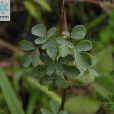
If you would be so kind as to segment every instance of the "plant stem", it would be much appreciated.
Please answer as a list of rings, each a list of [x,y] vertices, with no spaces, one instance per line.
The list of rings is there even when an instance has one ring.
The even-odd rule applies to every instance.
[[[63,110],[64,108],[65,101],[66,97],[67,89],[63,89],[62,100],[62,101],[60,109]]]
[[[63,0],[59,0],[59,18],[60,30],[60,36],[62,36],[62,32],[64,29],[64,13]]]
[[[60,30],[60,36],[62,36],[62,31],[64,31],[64,24],[65,26],[65,30],[67,30],[67,26],[66,13],[66,9],[65,8],[67,0],[59,0],[59,16]],[[68,89],[63,89],[62,100],[61,106],[60,109],[63,110],[64,108],[65,101],[67,90]],[[65,76],[64,77],[67,81],[67,77]]]

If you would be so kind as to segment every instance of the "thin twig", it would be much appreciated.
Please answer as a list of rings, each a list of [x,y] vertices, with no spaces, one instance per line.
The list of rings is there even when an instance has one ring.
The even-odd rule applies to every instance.
[[[60,109],[61,108],[62,111],[64,109],[65,99],[66,99],[67,89],[63,89],[62,97],[62,101]]]
[[[64,13],[63,0],[59,0],[59,17],[60,29],[60,34],[62,37],[62,32],[64,29]]]
[[[84,2],[96,4],[102,6],[106,6],[112,8],[114,8],[114,4],[112,4],[109,2],[102,1],[96,0],[67,0],[69,1],[80,2]]]

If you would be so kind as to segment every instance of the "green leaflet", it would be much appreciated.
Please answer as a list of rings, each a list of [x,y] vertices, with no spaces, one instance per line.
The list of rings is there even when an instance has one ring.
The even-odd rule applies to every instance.
[[[50,38],[49,42],[51,43],[49,44],[56,44],[56,38]]]
[[[52,110],[54,114],[57,114],[59,110],[59,104],[55,101],[51,100],[53,101],[50,101],[50,105],[51,109]]]
[[[57,53],[57,47],[55,45],[51,44],[50,43],[47,47],[46,51],[49,57],[54,58],[56,57]]]
[[[61,87],[64,88],[68,88],[69,86],[67,82],[63,77],[56,75],[55,82],[56,80],[56,85]]]
[[[68,55],[64,57],[60,57],[58,60],[58,63],[63,64],[67,64],[73,60],[73,56],[72,55]]]
[[[74,55],[75,63],[78,67],[79,66],[81,61],[81,57],[80,54],[76,48],[74,48]]]
[[[40,54],[38,48],[36,48],[32,53],[32,63],[35,68],[38,64]]]
[[[34,76],[39,77],[44,77],[42,76],[46,75],[48,65],[38,65],[38,66],[34,68],[33,72]]]
[[[63,73],[63,69],[61,64],[57,63],[55,67],[56,67],[56,74],[60,76],[61,76],[65,75]]]
[[[41,61],[45,63],[49,64],[53,61],[52,60],[47,54],[41,54],[40,57]]]
[[[31,31],[33,35],[35,35],[41,37],[46,37],[46,31],[45,26],[41,24],[38,24],[34,26]]]
[[[76,47],[78,50],[79,51],[88,51],[92,49],[92,42],[88,40],[86,40],[79,42],[76,46]]]
[[[47,40],[47,38],[38,38],[35,40],[35,44],[42,44],[46,42]]]
[[[69,113],[65,110],[63,110],[58,113],[60,114],[67,114]]]
[[[53,82],[54,78],[54,76],[52,75],[50,76],[46,75],[42,77],[41,77],[39,81],[40,84],[44,86],[48,86],[49,85]]]
[[[45,50],[49,44],[48,40],[47,42],[43,43],[41,47],[42,50]]]
[[[27,53],[21,57],[20,61],[22,65],[22,66],[26,68],[27,67],[31,64],[32,60],[32,55],[29,51],[29,53]]]
[[[90,56],[89,55],[89,54],[82,52],[80,53],[81,59],[81,61],[80,62],[83,67],[88,68],[92,65],[92,60]]]
[[[55,33],[56,32],[56,28],[54,27],[50,28],[47,32],[47,38],[48,38],[52,37]]]
[[[66,80],[60,76],[59,77],[56,73],[54,76],[53,74],[53,79],[52,84],[51,82],[49,86],[55,87],[56,86],[64,88],[68,88],[69,85],[68,84]]]
[[[49,76],[53,74],[55,70],[55,66],[53,62],[52,64],[50,64],[47,68],[47,75],[49,75]]]
[[[70,48],[74,48],[74,46],[70,41],[66,41],[67,46]]]
[[[37,47],[32,43],[28,41],[24,40],[22,41],[20,41],[18,45],[19,49],[23,50],[24,51],[30,51],[35,49]]]
[[[44,114],[52,114],[50,111],[44,108],[41,108],[41,113]]]
[[[74,27],[71,33],[71,38],[76,39],[80,39],[84,38],[84,37],[86,34],[86,30],[84,26],[82,25],[78,25]]]
[[[67,43],[63,43],[60,47],[60,56],[63,57],[67,56],[69,52],[68,46],[65,44]]]
[[[67,31],[63,31],[62,34],[67,37],[70,37],[70,33]]]
[[[60,86],[57,86],[55,81],[53,81],[48,87],[49,92],[50,91],[53,91],[60,92],[61,90]],[[53,85],[54,85],[54,86],[53,87]]]
[[[73,78],[78,76],[80,73],[79,69],[73,66],[67,65],[62,65],[65,75],[69,78]]]
[[[56,39],[57,43],[61,44],[65,43],[65,39],[63,37],[59,37]]]

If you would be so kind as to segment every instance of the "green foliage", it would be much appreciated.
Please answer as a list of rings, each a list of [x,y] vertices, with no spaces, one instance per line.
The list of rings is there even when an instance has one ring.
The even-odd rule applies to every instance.
[[[65,107],[70,114],[93,114],[98,110],[99,106],[99,104],[97,103],[98,102],[91,98],[88,98],[80,96],[75,96],[77,97],[73,97],[67,100],[65,106]],[[81,109],[80,107],[81,105]],[[74,105],[75,104],[77,105]]]
[[[79,39],[81,39],[85,37],[86,31],[85,27],[81,25],[75,26],[72,31],[70,36],[70,33],[67,31],[63,31],[62,34],[66,36],[67,40],[63,37],[58,37],[55,35],[56,31],[56,28],[53,27],[51,28],[46,32],[46,30],[45,26],[41,24],[38,24],[34,26],[31,31],[33,35],[38,36],[38,38],[34,41],[35,45],[28,41],[21,41],[19,44],[19,48],[22,49],[26,49],[26,51],[33,51],[26,54],[22,56],[21,60],[21,64],[25,67],[27,67],[32,63],[35,68],[34,68],[33,72],[34,76],[38,77],[39,81],[41,85],[45,85],[49,86],[49,90],[51,90],[60,91],[60,87],[64,88],[68,88],[68,83],[64,78],[64,76],[67,76],[68,79],[78,77],[80,74],[80,70],[76,67],[81,66],[87,68],[89,68],[92,64],[92,60],[89,54],[88,54],[84,51],[88,51],[91,50],[92,46],[92,45],[91,41],[85,40],[81,41],[78,40],[79,44],[75,45],[71,42],[73,41],[70,41],[69,38],[72,40],[73,38],[76,42],[78,38]],[[38,64],[39,59],[47,65],[38,65]],[[39,52],[39,48],[41,47],[41,49],[46,51],[46,54]],[[75,61],[75,65],[67,65],[71,62],[72,62]],[[29,46],[30,43],[30,48]]]
[[[110,74],[111,78],[114,78],[114,70],[110,71]]]
[[[50,100],[50,107],[52,111],[52,112],[47,109],[43,108],[41,108],[41,113],[44,114],[67,114],[69,113],[65,110],[63,110],[59,111],[59,109],[60,107],[58,103],[52,100],[51,102]]]
[[[114,109],[114,95],[108,95],[107,98],[102,98],[99,103],[104,105],[106,107],[110,106],[110,110]]]
[[[49,11],[50,13],[51,9],[49,5],[46,0],[37,0],[35,1],[48,11]]]
[[[7,77],[2,69],[0,67],[0,74],[1,72],[0,81],[0,86],[6,101],[11,113],[12,114],[25,114],[22,108],[21,107],[21,106],[18,100],[12,87],[11,86],[11,85]]]
[[[109,46],[107,45],[111,44],[113,48],[113,53],[114,51],[114,47],[113,43],[114,37],[113,30],[114,32],[114,21],[113,23],[114,17],[114,9],[112,9],[108,19],[107,23],[100,32],[99,34],[100,38],[100,40],[101,40],[104,45],[105,43],[105,46]]]
[[[96,91],[102,96],[105,97],[107,97],[107,95],[113,95],[114,93],[114,88],[113,90],[114,84],[114,79],[113,81],[110,77],[106,76],[98,76],[100,77],[96,77],[94,83],[93,81],[92,86],[95,90]]]
[[[23,1],[23,4],[33,18],[35,18],[38,22],[42,22],[41,17],[40,19],[41,15],[40,12],[37,8],[32,2],[28,1]]]

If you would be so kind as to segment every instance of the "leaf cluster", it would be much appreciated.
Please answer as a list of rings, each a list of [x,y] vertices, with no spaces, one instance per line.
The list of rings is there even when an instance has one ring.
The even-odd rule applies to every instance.
[[[28,41],[24,40],[20,42],[19,43],[19,47],[21,50],[28,51],[28,53],[27,53],[21,57],[21,63],[25,68],[29,66],[30,66],[31,62],[34,67],[35,67],[33,71],[34,75],[39,78],[39,81],[41,85],[47,85],[49,86],[49,90],[52,90],[59,91],[61,86],[63,88],[68,88],[68,84],[64,77],[65,75],[67,78],[74,78],[80,75],[80,70],[78,69],[78,65],[79,66],[86,68],[89,68],[92,64],[92,60],[90,55],[85,52],[88,51],[92,49],[92,42],[88,40],[86,40],[80,41],[84,38],[86,34],[86,30],[84,26],[81,25],[75,26],[71,32],[65,31],[62,32],[63,36],[64,37],[59,37],[55,34],[56,32],[56,28],[54,27],[50,28],[47,32],[45,26],[41,24],[38,24],[33,27],[31,31],[33,35],[37,36],[38,37],[34,42],[35,44],[32,43]],[[70,40],[78,40],[79,42],[77,44],[73,44]],[[38,65],[39,59],[45,64],[42,65]],[[41,53],[39,50],[40,47],[43,51],[44,49],[46,53]],[[75,65],[69,65],[70,62],[73,62],[74,60]]]

